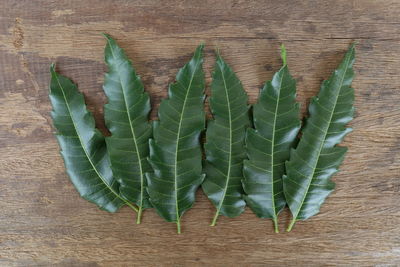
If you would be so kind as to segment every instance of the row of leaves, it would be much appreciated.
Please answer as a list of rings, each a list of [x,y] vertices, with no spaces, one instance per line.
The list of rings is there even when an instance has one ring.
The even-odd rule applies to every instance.
[[[108,67],[103,86],[108,102],[104,107],[105,122],[111,133],[111,137],[104,137],[95,127],[95,122],[75,84],[55,71],[54,64],[51,68],[50,99],[53,107],[52,116],[67,171],[73,183],[81,196],[106,211],[115,212],[123,205],[127,205],[137,212],[137,224],[141,221],[142,210],[153,207],[164,220],[177,223],[177,232],[181,232],[181,217],[194,203],[196,190],[201,187],[216,209],[211,225],[215,225],[219,215],[234,217],[241,214],[247,204],[258,217],[272,219],[278,233],[278,215],[287,204],[293,216],[288,228],[289,232],[296,221],[306,219],[318,213],[321,205],[336,185],[329,179],[337,171],[347,149],[337,145],[351,129],[345,126],[353,117],[354,90],[350,87],[354,74],[352,68],[355,55],[354,45],[351,45],[340,65],[322,85],[318,96],[312,98],[309,108],[309,115],[302,130],[301,139],[297,138],[301,125],[299,117],[299,105],[296,101],[296,83],[288,69],[284,46],[281,51],[283,66],[261,90],[258,102],[249,108],[246,94],[239,79],[218,53],[212,77],[210,104],[213,119],[207,122],[206,141],[204,148],[206,159],[202,162],[201,134],[206,128],[204,105],[205,78],[202,68],[203,58],[203,44],[197,48],[193,57],[176,75],[176,82],[170,85],[167,99],[163,99],[159,107],[158,119],[151,124],[148,118],[151,108],[149,96],[145,91],[141,80],[124,52],[109,35],[105,35],[107,42],[105,50],[105,60]]]

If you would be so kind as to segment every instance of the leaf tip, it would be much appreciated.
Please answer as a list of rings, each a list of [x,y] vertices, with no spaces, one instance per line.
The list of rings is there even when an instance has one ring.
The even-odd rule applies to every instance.
[[[203,50],[205,46],[205,42],[201,42],[198,46],[198,49]]]
[[[55,69],[56,68],[56,64],[54,62],[50,64],[50,73],[52,78],[56,77],[57,75],[57,73]]]
[[[195,51],[195,53],[194,57],[202,57],[203,50],[205,45],[204,46],[204,42],[203,42],[201,43],[197,46],[197,47]]]
[[[221,52],[220,53],[220,48],[216,45],[215,44],[215,49],[214,47],[216,58],[218,59],[222,59]]]
[[[55,64],[53,61],[50,65],[50,71],[51,73],[55,72]]]
[[[223,58],[220,51],[219,47],[215,47],[215,52],[216,60],[215,64],[219,66],[219,68],[221,68],[222,69],[225,64],[226,66],[226,63]],[[215,74],[214,72],[213,75]]]
[[[110,39],[112,37],[108,34],[103,32],[100,34],[107,39]]]
[[[286,49],[283,43],[282,43],[280,47],[281,49],[281,58],[283,62],[283,65],[287,65],[286,53]]]
[[[349,55],[351,57],[355,57],[355,50],[356,46],[358,43],[357,41],[353,41],[352,44],[351,42],[346,53],[346,55]]]

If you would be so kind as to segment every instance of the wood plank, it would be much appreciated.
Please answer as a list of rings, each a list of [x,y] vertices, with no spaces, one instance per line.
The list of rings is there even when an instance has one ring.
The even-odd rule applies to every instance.
[[[253,266],[257,265],[288,266],[332,265],[369,266],[374,264],[395,266],[400,265],[400,97],[398,88],[400,83],[400,1],[339,0],[319,1],[244,1],[240,0],[202,1],[141,1],[135,0],[37,1],[3,0],[0,6],[0,266],[50,265],[67,266]],[[339,63],[348,44],[353,40],[358,41],[355,82],[357,116],[351,125],[355,130],[344,141],[350,149],[340,171],[333,179],[337,184],[337,189],[328,199],[318,215],[305,222],[299,222],[291,233],[283,232],[290,218],[287,210],[280,217],[281,234],[274,234],[271,221],[258,219],[248,208],[243,215],[233,219],[220,218],[217,227],[208,227],[215,210],[199,190],[196,205],[183,216],[183,235],[175,235],[175,225],[165,222],[151,210],[145,211],[142,225],[135,225],[135,214],[126,207],[115,214],[109,214],[80,198],[67,177],[55,138],[49,114],[51,107],[48,99],[49,65],[55,61],[61,73],[72,78],[84,93],[90,110],[94,112],[98,126],[106,133],[102,116],[102,108],[105,98],[101,88],[105,66],[103,62],[104,39],[100,32],[110,33],[126,49],[152,98],[154,119],[161,98],[166,96],[168,83],[172,82],[177,71],[190,57],[198,43],[206,42],[205,68],[208,85],[214,58],[214,48],[218,47],[241,79],[252,104],[256,100],[260,86],[280,67],[279,46],[282,42],[287,46],[289,67],[298,84],[298,97],[304,115],[310,97],[317,93],[321,82]]]

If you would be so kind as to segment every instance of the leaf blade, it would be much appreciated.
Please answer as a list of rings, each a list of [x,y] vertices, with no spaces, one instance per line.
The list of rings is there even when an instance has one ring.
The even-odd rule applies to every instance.
[[[244,211],[245,203],[241,196],[242,192],[242,187],[241,183],[242,175],[242,163],[246,156],[244,152],[244,146],[245,130],[249,123],[247,100],[247,96],[237,76],[225,62],[219,54],[217,54],[217,59],[215,64],[211,89],[212,94],[210,100],[210,106],[214,119],[209,122],[206,133],[206,142],[204,146],[206,155],[206,158],[204,170],[206,175],[202,188],[204,192],[217,209],[211,225],[214,226],[220,213],[231,218],[239,215]]]
[[[177,224],[177,232],[181,232],[180,219],[184,212],[193,205],[195,198],[195,192],[203,180],[201,161],[202,156],[199,137],[205,126],[205,114],[203,109],[204,101],[204,91],[205,83],[202,68],[203,59],[202,52],[204,46],[200,45],[196,50],[193,57],[184,67],[180,69],[176,77],[176,82],[170,85],[169,92],[169,98],[162,101],[158,112],[159,120],[153,123],[153,132],[154,138],[149,140],[150,148],[150,154],[149,161],[155,173],[146,173],[148,184],[148,191],[150,199],[158,214],[166,220]]]
[[[68,175],[77,190],[83,198],[95,204],[101,209],[111,212],[115,212],[122,206],[126,204],[136,211],[136,208],[131,205],[119,195],[119,185],[113,176],[109,166],[109,157],[107,153],[104,137],[95,127],[94,119],[91,113],[87,111],[84,101],[83,94],[79,93],[75,84],[67,78],[57,73],[56,72],[53,64],[50,69],[51,73],[50,92],[50,99],[52,104],[53,110],[51,114],[55,128],[57,129],[57,137]]]
[[[289,159],[290,148],[293,146],[300,127],[299,112],[299,105],[296,101],[296,82],[290,74],[286,61],[286,49],[282,46],[281,52],[283,65],[279,71],[274,74],[272,81],[266,82],[260,93],[259,100],[253,107],[253,120],[254,128],[248,128],[246,134],[246,149],[249,160],[245,160],[243,171],[244,176],[243,183],[243,187],[246,194],[244,197],[246,202],[256,215],[261,218],[269,218],[273,220],[275,228],[275,232],[278,232],[277,223],[278,214],[282,211],[286,204],[283,189],[282,177],[285,170],[284,162]]]
[[[110,155],[111,165],[112,170],[121,185],[120,190],[122,195],[131,202],[136,204],[139,209],[137,217],[137,223],[140,223],[141,215],[143,209],[151,207],[146,190],[145,191],[146,184],[145,173],[151,170],[147,160],[149,154],[148,141],[152,134],[151,124],[147,121],[151,108],[149,95],[144,91],[142,82],[122,48],[120,48],[113,38],[104,33],[107,42],[105,49],[105,61],[108,67],[108,72],[105,76],[103,89],[108,99],[108,103],[104,106],[105,122],[112,135],[106,138],[107,148]]]
[[[332,175],[338,171],[338,168],[344,158],[347,148],[336,146],[351,129],[344,126],[352,120],[354,112],[353,102],[354,98],[354,89],[350,87],[354,77],[354,73],[352,68],[355,58],[355,47],[353,43],[349,48],[343,60],[339,66],[333,73],[329,79],[324,81],[317,97],[312,98],[309,108],[310,115],[306,122],[301,139],[296,149],[291,151],[290,160],[286,163],[287,175],[283,177],[285,197],[293,216],[292,220],[287,230],[290,231],[297,220],[305,220],[319,212],[320,207],[326,198],[333,190],[335,185],[330,179]]]

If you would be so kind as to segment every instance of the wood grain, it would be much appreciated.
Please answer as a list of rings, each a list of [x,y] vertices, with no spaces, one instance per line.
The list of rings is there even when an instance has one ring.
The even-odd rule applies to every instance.
[[[0,8],[0,266],[273,266],[400,266],[400,258],[400,0],[263,1],[226,0],[216,1],[154,1],[124,1],[76,0],[45,1],[1,0]],[[208,226],[214,212],[213,207],[200,191],[195,205],[183,218],[183,235],[175,235],[175,225],[164,221],[151,210],[145,211],[142,225],[135,225],[135,215],[128,207],[115,214],[103,212],[79,197],[66,175],[49,117],[50,105],[48,98],[49,64],[56,61],[59,71],[77,82],[96,118],[98,126],[105,132],[101,111],[105,100],[101,87],[105,66],[102,59],[105,41],[100,32],[111,33],[128,52],[152,97],[154,118],[161,97],[165,97],[168,83],[173,81],[176,72],[190,57],[196,45],[202,41],[206,43],[205,69],[208,81],[214,60],[213,49],[217,46],[239,76],[253,104],[261,86],[280,67],[279,44],[285,42],[291,72],[298,82],[298,97],[304,113],[310,97],[317,93],[320,84],[340,61],[351,40],[358,41],[355,86],[357,117],[351,124],[354,130],[344,141],[350,149],[340,172],[333,178],[338,187],[322,207],[320,214],[305,222],[299,222],[291,233],[283,232],[289,220],[289,214],[286,210],[280,217],[281,234],[274,234],[271,221],[259,219],[249,210],[235,219],[220,218],[217,228]]]

